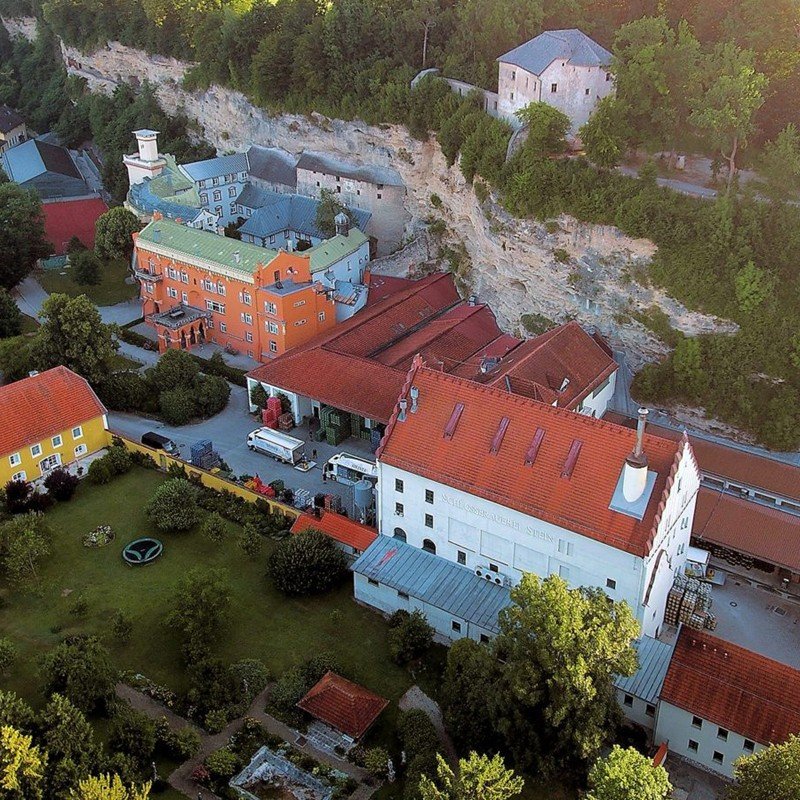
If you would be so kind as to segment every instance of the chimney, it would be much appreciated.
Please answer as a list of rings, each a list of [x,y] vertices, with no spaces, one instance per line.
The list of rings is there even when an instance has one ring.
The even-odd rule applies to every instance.
[[[643,439],[647,417],[650,412],[645,408],[640,408],[637,427],[636,442],[633,452],[627,457],[623,470],[623,496],[628,503],[634,503],[641,497],[645,489],[647,481],[647,471],[648,462],[643,450]]]
[[[239,250],[237,250],[233,252],[233,258],[235,262],[237,265],[241,263],[241,255]]]
[[[407,404],[407,400],[404,398],[399,401],[399,408],[398,421],[403,423],[406,419]]]
[[[411,413],[416,413],[418,406],[419,390],[417,386],[411,386],[410,390],[411,404]]]
[[[161,230],[158,228],[154,228],[152,236],[153,240],[153,242],[157,243],[161,241],[160,240]]]
[[[478,301],[477,295],[473,294],[472,293],[469,297],[468,301],[468,305],[472,307],[474,307],[477,303],[477,299]]]

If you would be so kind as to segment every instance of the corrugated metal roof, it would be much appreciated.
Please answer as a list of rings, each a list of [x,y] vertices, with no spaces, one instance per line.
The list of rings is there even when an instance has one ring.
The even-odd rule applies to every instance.
[[[169,219],[180,219],[186,222],[193,222],[202,212],[202,208],[175,202],[160,196],[154,191],[153,180],[146,178],[141,182],[131,186],[127,196],[128,203],[137,210],[146,214],[151,214],[155,211],[159,211],[163,216]],[[190,192],[187,199],[192,201],[194,192]],[[159,176],[158,180],[164,176]]]
[[[184,172],[196,181],[242,172],[249,172],[247,153],[235,153],[228,155],[182,165]]]
[[[643,700],[648,703],[655,705],[658,699],[667,672],[674,648],[674,646],[650,637],[645,636],[633,643],[639,657],[639,669],[630,677],[615,677],[614,685],[620,690]]]
[[[347,235],[337,235],[306,251],[310,258],[311,273],[313,273],[326,269],[347,256],[357,251],[364,243],[368,241],[368,237],[357,228],[351,228]]]
[[[342,161],[328,154],[306,150],[298,159],[297,168],[325,174],[330,174],[370,183],[397,186],[404,186],[403,182],[398,172],[392,168],[375,165],[368,165],[362,166]]]
[[[467,568],[387,536],[380,536],[356,561],[351,567],[354,572],[403,592],[439,609],[489,630],[499,631],[498,615],[501,610],[510,604],[510,593],[507,588],[485,581]]]
[[[152,244],[159,248],[167,248],[173,251],[179,256],[183,255],[218,264],[230,270],[252,275],[259,264],[267,264],[277,256],[277,252],[240,241],[193,228],[164,219],[148,223],[139,235],[139,242]]]
[[[499,57],[496,61],[515,65],[535,75],[539,75],[556,59],[564,59],[574,66],[608,66],[612,59],[612,54],[578,29],[567,29],[565,30],[547,31],[524,43]]]
[[[274,184],[286,185],[292,188],[296,188],[296,169],[297,157],[279,148],[267,148],[254,145],[247,152],[250,174],[255,177]]]

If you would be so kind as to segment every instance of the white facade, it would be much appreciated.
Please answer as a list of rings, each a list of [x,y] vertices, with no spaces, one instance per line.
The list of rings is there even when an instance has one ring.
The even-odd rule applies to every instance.
[[[410,612],[416,610],[422,611],[440,639],[446,642],[461,638],[471,638],[479,642],[484,642],[495,637],[495,633],[461,616],[455,615],[411,595],[404,596],[395,589],[358,573],[354,573],[354,596],[357,602],[378,609],[388,615],[401,608]]]
[[[616,371],[610,375],[608,379],[582,400],[576,410],[579,413],[597,418],[601,418],[605,413],[614,394],[617,373]]]
[[[654,741],[667,743],[670,751],[730,778],[733,774],[733,763],[741,756],[746,756],[764,749],[762,745],[741,735],[702,718],[662,700],[658,706]]]
[[[163,170],[167,162],[159,156],[157,140],[158,132],[147,130],[134,131],[138,148],[137,153],[123,156],[123,161],[128,173],[129,185],[139,184],[146,178],[152,178],[158,176]]]
[[[649,553],[643,558],[599,541],[495,503],[380,462],[378,510],[379,530],[382,535],[405,537],[406,542],[473,569],[489,570],[507,578],[510,584],[516,584],[525,571],[543,577],[558,573],[572,587],[589,586],[602,588],[613,600],[627,602],[638,620],[644,635],[656,637],[662,625],[668,592],[677,573],[683,569],[690,537],[699,476],[689,448],[686,444]],[[659,503],[659,498],[651,497],[649,503]]]
[[[498,111],[501,117],[516,121],[515,113],[532,102],[543,102],[556,108],[568,116],[572,123],[571,129],[573,133],[586,123],[600,100],[614,92],[614,83],[608,68],[601,66],[577,66],[564,59],[559,58],[551,63],[539,76],[513,64],[500,62],[498,80]]]

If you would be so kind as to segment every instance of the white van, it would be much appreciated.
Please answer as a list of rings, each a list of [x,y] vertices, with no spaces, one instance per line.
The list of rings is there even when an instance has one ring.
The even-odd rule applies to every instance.
[[[323,466],[323,472],[326,479],[336,481],[346,485],[353,485],[365,478],[375,485],[378,476],[376,463],[348,453],[339,453],[330,458]]]
[[[281,432],[270,428],[263,427],[248,434],[247,441],[248,448],[265,454],[285,463],[295,464],[302,460],[305,446],[305,442]]]

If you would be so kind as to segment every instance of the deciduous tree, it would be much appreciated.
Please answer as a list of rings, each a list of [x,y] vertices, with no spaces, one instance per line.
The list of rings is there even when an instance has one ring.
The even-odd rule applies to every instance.
[[[33,742],[32,738],[9,726],[3,726],[0,730],[0,792],[5,800],[42,800],[42,779],[47,758]]]
[[[98,777],[90,777],[80,781],[79,786],[70,793],[70,800],[147,800],[150,796],[150,784],[146,783],[140,786],[126,786],[118,775],[102,775]]]
[[[140,230],[141,225],[137,217],[122,205],[110,209],[99,217],[95,224],[95,249],[98,256],[102,258],[129,258],[133,250],[133,241],[132,234]]]
[[[10,290],[19,284],[30,272],[39,258],[46,257],[52,250],[50,243],[46,241],[41,201],[34,191],[25,189],[14,182],[0,183],[0,287]]]
[[[800,134],[794,124],[789,124],[779,134],[774,141],[768,142],[764,147],[759,170],[766,180],[764,189],[771,199],[778,201],[784,201],[796,194],[800,187]]]
[[[0,339],[18,335],[21,331],[22,317],[21,313],[9,291],[5,288],[0,287]]]
[[[537,154],[545,155],[562,153],[566,146],[566,137],[571,125],[570,118],[565,114],[551,105],[543,102],[532,102],[515,113],[522,123],[528,127],[528,133],[525,143],[525,147],[531,149]]]
[[[114,356],[119,345],[113,340],[111,327],[102,323],[98,310],[85,295],[71,298],[63,294],[53,294],[48,297],[43,304],[40,316],[42,324],[33,341],[34,358],[40,369],[47,369],[59,365],[64,365],[81,375],[91,383],[99,383],[112,372]]]
[[[441,755],[437,755],[437,777],[435,781],[424,774],[420,781],[420,800],[506,800],[519,796],[524,786],[524,781],[511,770],[506,768],[502,756],[496,755],[491,758],[472,751],[467,758],[459,760],[458,769],[454,772]]]
[[[624,749],[615,744],[609,755],[596,761],[589,773],[589,792],[586,796],[586,800],[650,800],[664,800],[669,796],[672,789],[666,770],[661,766],[654,766],[652,759],[646,757],[631,747]]]
[[[793,735],[786,742],[769,746],[755,754],[738,759],[734,764],[734,785],[730,788],[727,796],[732,800],[797,800],[800,783],[800,736]]]

